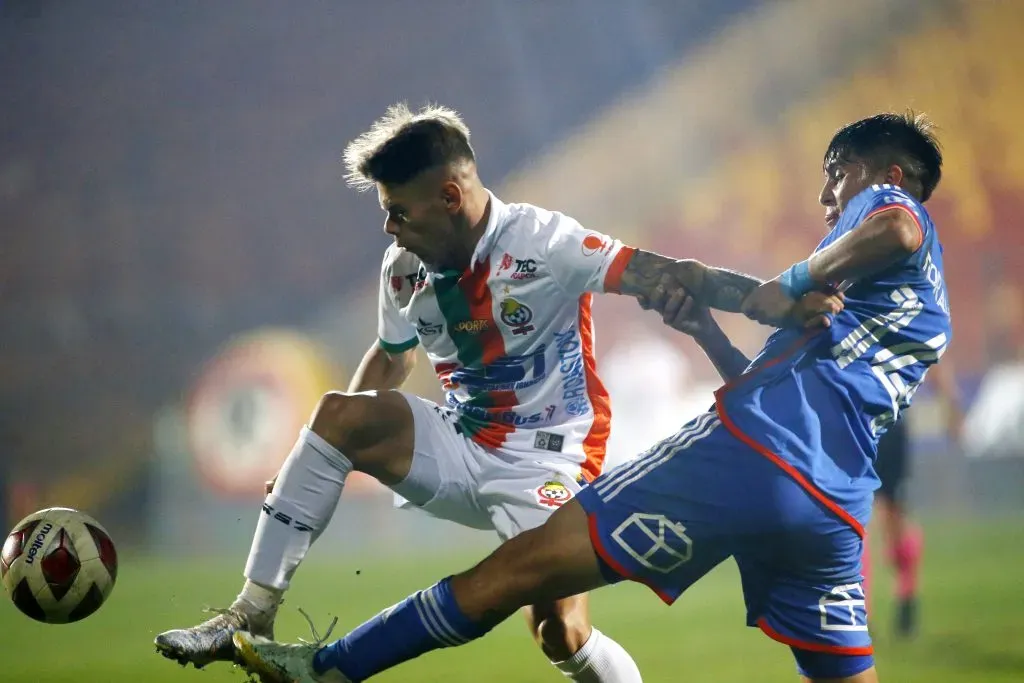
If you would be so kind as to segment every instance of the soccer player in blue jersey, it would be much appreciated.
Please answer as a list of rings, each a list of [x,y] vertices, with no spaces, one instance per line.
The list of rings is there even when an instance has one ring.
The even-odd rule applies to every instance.
[[[824,330],[775,332],[745,372],[716,392],[714,407],[631,463],[599,477],[539,527],[510,540],[473,569],[445,579],[389,608],[331,645],[284,645],[239,631],[233,640],[248,670],[264,675],[264,681],[357,682],[434,649],[463,644],[483,635],[522,606],[587,591],[626,579],[643,582],[668,604],[719,563],[732,555],[739,566],[749,623],[791,648],[803,678],[816,683],[871,683],[877,680],[861,585],[860,556],[877,478],[874,467],[878,439],[900,417],[930,366],[936,363],[949,342],[951,331],[938,235],[924,206],[940,178],[941,154],[925,118],[884,113],[846,126],[834,136],[824,156],[825,184],[820,196],[829,233],[810,257],[771,281],[749,286],[742,308],[750,318],[775,324],[808,291],[842,289],[846,305]],[[667,263],[648,254],[649,264],[633,264],[632,272],[662,278],[646,301],[673,327],[687,327],[687,291],[700,303],[700,271],[682,262]],[[705,346],[730,375],[746,361],[722,336]],[[624,277],[620,287],[627,292],[638,284]]]

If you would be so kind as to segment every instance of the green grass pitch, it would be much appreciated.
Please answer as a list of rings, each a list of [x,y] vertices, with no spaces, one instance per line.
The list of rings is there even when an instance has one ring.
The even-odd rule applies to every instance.
[[[1024,610],[1024,517],[954,523],[936,519],[926,524],[927,539],[920,638],[906,644],[890,638],[890,611],[886,599],[876,599],[871,621],[882,680],[904,683],[933,682],[1007,683],[1024,681],[1024,640],[1019,636]],[[159,630],[195,624],[204,605],[226,605],[238,590],[239,566],[194,562],[174,564],[128,557],[122,559],[119,581],[110,600],[96,615],[76,625],[44,626],[21,616],[9,602],[0,607],[0,681],[35,683],[129,682],[136,683],[242,683],[243,674],[227,665],[212,665],[201,671],[183,668],[155,654],[151,640]],[[594,622],[633,653],[648,683],[683,681],[788,683],[797,680],[788,649],[746,627],[736,571],[730,561],[706,578],[669,609],[641,586],[625,585],[599,591],[593,601]],[[310,635],[296,608],[301,606],[325,627],[334,613],[340,617],[339,633],[446,573],[461,568],[476,558],[382,557],[367,563],[331,562],[315,555],[299,573],[278,621],[278,636],[291,639]],[[522,682],[562,680],[535,649],[519,619],[513,619],[481,641],[462,648],[433,653],[375,679],[384,682]],[[889,578],[878,575],[876,596],[888,596]]]

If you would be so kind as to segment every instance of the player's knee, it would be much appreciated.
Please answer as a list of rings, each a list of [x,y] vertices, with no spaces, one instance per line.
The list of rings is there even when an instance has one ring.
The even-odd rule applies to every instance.
[[[373,447],[401,430],[401,417],[409,412],[404,398],[394,392],[370,392],[354,394],[334,391],[323,394],[309,425],[313,431],[350,458],[358,457],[358,452]]]
[[[563,661],[573,656],[585,643],[590,634],[591,628],[586,610],[580,605],[576,605],[574,601],[565,601],[557,605],[529,608],[531,612],[529,619],[535,640],[548,658],[552,661]]]
[[[311,421],[310,428],[326,441],[344,452],[348,446],[347,442],[354,429],[358,429],[360,407],[359,403],[353,395],[342,392],[332,391],[326,393],[322,396]]]

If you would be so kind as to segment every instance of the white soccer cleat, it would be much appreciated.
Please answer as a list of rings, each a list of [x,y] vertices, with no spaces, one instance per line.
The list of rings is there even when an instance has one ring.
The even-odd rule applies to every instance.
[[[317,643],[284,644],[244,631],[238,631],[233,634],[233,643],[242,667],[249,673],[259,676],[263,683],[352,683],[340,671],[333,669],[323,674],[317,674],[313,667],[313,658],[322,645]]]

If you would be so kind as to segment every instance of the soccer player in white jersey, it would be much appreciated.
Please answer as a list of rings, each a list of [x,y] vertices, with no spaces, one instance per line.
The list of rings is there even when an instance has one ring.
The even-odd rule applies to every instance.
[[[504,204],[479,179],[467,128],[452,110],[431,106],[415,114],[398,104],[346,149],[349,183],[361,189],[376,189],[386,217],[383,230],[396,241],[385,253],[381,279],[378,336],[355,373],[349,391],[325,394],[284,464],[263,505],[245,571],[245,586],[229,609],[196,627],[165,632],[155,638],[160,654],[196,666],[233,658],[232,633],[243,630],[271,637],[276,611],[297,567],[333,515],[347,475],[355,469],[373,476],[415,505],[436,516],[472,527],[495,530],[502,540],[538,526],[602,470],[610,416],[609,398],[596,373],[590,303],[593,292],[613,292],[651,298],[669,272],[689,285],[702,304],[738,313],[751,277],[632,249],[559,213],[524,204]],[[527,607],[527,624],[544,653],[566,677],[576,681],[640,682],[637,665],[622,647],[590,625],[585,595]],[[444,406],[396,390],[410,374],[415,346],[422,345],[447,395]],[[822,300],[778,312],[794,325],[817,319],[834,304]]]

